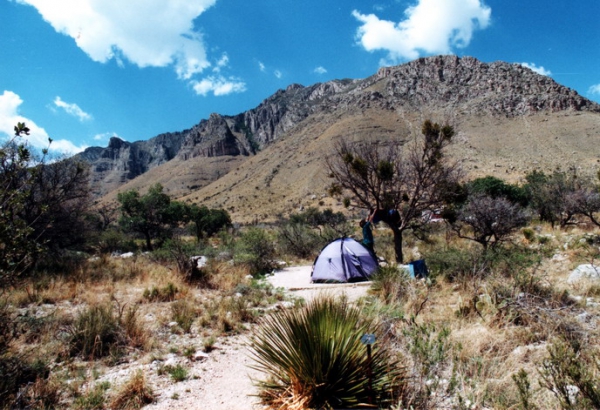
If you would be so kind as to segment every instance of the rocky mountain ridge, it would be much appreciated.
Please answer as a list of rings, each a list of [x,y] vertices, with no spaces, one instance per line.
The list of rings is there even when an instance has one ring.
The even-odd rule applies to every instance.
[[[152,170],[167,165],[173,169],[185,162],[199,168],[208,163],[215,169],[198,184],[191,175],[184,188],[198,189],[230,171],[232,167],[292,134],[310,119],[319,118],[326,123],[347,116],[359,116],[368,111],[383,118],[392,113],[403,118],[418,113],[434,113],[445,120],[459,116],[503,118],[521,118],[541,113],[574,112],[600,113],[600,105],[582,97],[574,91],[521,65],[498,62],[488,64],[471,57],[438,56],[418,59],[398,66],[382,68],[373,76],[360,80],[337,80],[306,86],[293,84],[267,98],[257,107],[234,116],[214,114],[188,130],[160,135],[149,140],[131,143],[112,138],[107,148],[90,147],[79,156],[91,165],[94,190],[97,195],[103,195]],[[399,131],[391,124],[386,131],[392,133]],[[185,189],[180,188],[173,193],[180,195],[185,194]],[[355,132],[357,127],[350,127],[348,131]]]

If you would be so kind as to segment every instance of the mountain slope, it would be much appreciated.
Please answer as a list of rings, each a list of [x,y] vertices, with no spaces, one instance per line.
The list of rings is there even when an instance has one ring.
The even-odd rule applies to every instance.
[[[148,144],[134,153],[146,161],[143,166],[137,165],[129,147],[128,167],[119,164],[104,174],[125,182],[137,170],[147,169],[119,189],[143,188],[160,181],[171,195],[193,201],[226,208],[239,220],[260,220],[288,213],[305,205],[335,205],[332,199],[322,197],[329,182],[324,169],[324,159],[331,150],[332,141],[340,137],[358,139],[415,138],[424,119],[451,123],[458,132],[451,152],[471,175],[497,175],[514,181],[535,167],[545,170],[574,165],[591,172],[599,166],[600,106],[548,78],[519,65],[500,62],[487,64],[470,57],[441,56],[420,59],[400,66],[379,69],[377,74],[362,80],[338,80],[307,87],[292,85],[268,98],[256,108],[235,116],[212,115],[190,130],[171,134],[169,151],[164,137],[134,144]],[[100,177],[95,182],[106,191],[116,185]],[[106,154],[97,154],[107,165]],[[159,152],[169,153],[160,158]],[[105,198],[114,198],[114,193]]]

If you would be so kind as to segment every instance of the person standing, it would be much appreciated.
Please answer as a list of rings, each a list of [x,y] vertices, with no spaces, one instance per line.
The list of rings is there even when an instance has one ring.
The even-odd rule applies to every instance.
[[[365,220],[364,218],[360,220],[359,225],[362,229],[363,240],[362,241],[363,246],[368,249],[371,254],[376,258],[376,255],[374,249],[374,240],[372,230],[373,217],[374,217],[376,211],[372,210],[369,216]]]

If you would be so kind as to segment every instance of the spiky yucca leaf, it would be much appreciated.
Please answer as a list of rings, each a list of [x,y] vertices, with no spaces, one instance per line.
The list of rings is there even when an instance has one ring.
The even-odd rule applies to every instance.
[[[366,347],[360,341],[364,334],[377,332],[377,325],[370,319],[365,318],[357,308],[330,296],[318,297],[304,308],[277,312],[265,318],[251,338],[252,354],[256,362],[254,368],[266,374],[268,379],[256,382],[263,391],[262,397],[270,403],[301,402],[312,408],[335,407],[350,407],[368,404],[380,404],[390,398],[403,383],[404,371],[385,349],[374,346],[370,367]],[[372,375],[369,380],[369,366]]]

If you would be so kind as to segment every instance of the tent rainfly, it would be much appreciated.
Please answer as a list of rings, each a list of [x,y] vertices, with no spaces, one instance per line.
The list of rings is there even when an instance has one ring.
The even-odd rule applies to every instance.
[[[314,262],[311,277],[312,283],[341,283],[365,281],[370,280],[370,276],[375,273],[378,268],[378,264],[376,259],[362,244],[351,238],[344,237],[337,239],[325,246]]]

